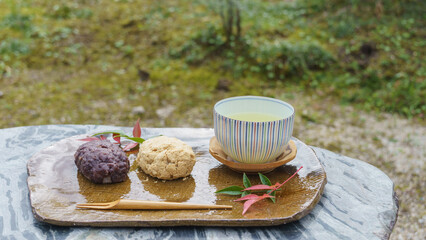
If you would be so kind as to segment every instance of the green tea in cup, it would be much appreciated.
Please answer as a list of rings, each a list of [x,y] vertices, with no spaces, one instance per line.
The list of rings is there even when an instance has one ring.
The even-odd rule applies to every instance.
[[[245,112],[241,113],[238,113],[229,115],[229,118],[242,121],[262,122],[273,121],[280,120],[280,117],[275,115],[263,113],[249,112]]]
[[[213,113],[214,119],[214,129],[216,138],[223,151],[231,158],[236,161],[251,164],[267,163],[275,160],[278,156],[284,152],[286,147],[292,136],[294,117],[294,109],[290,104],[280,100],[271,98],[255,96],[242,96],[223,99],[215,104]]]

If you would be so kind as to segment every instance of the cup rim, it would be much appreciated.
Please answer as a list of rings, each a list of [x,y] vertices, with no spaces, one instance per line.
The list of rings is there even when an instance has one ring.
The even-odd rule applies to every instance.
[[[219,115],[225,118],[231,119],[235,121],[246,122],[260,123],[261,122],[275,122],[284,120],[293,117],[295,113],[295,111],[294,107],[290,104],[286,102],[279,99],[261,96],[245,95],[247,96],[239,96],[226,98],[219,101],[214,105],[214,112]],[[291,110],[291,114],[285,118],[281,118],[277,120],[267,121],[254,121],[238,120],[222,114],[217,111],[217,107],[222,104],[226,101],[234,101],[244,99],[248,99],[246,98],[253,99],[260,99],[279,103],[287,106]]]

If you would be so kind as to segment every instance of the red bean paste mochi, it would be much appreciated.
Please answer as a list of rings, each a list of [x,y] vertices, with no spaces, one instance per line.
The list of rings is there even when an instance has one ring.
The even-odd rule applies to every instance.
[[[74,155],[75,159],[75,163],[80,173],[94,183],[116,183],[125,181],[127,178],[127,174],[130,168],[130,164],[126,154],[121,148],[107,140],[95,140],[83,144],[79,147]]]

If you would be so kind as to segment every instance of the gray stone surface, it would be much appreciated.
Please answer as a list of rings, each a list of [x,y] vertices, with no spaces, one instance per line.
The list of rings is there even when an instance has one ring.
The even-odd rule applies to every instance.
[[[327,184],[322,198],[314,210],[299,221],[284,225],[271,227],[251,228],[178,227],[152,228],[97,228],[75,227],[59,227],[39,222],[33,218],[30,205],[26,181],[27,177],[26,162],[33,154],[50,145],[64,138],[75,135],[114,129],[120,129],[130,133],[132,128],[120,128],[109,126],[77,125],[45,125],[43,126],[21,127],[0,130],[0,239],[78,239],[83,238],[108,239],[256,239],[388,239],[396,220],[398,209],[398,204],[394,191],[392,181],[380,170],[366,163],[354,159],[339,155],[323,149],[313,147],[325,169],[327,174]],[[142,135],[155,135],[159,133],[172,135],[177,129],[143,129]],[[212,129],[188,129],[192,134],[209,132],[213,133]],[[209,138],[204,139],[208,143]]]

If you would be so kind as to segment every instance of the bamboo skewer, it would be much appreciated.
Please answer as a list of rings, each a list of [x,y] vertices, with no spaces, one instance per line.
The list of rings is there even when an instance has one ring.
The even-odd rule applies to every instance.
[[[228,205],[221,205],[199,204],[188,203],[170,202],[148,201],[139,200],[122,199],[111,202],[105,203],[93,203],[77,204],[77,208],[92,209],[100,209],[98,210],[107,209],[117,209],[140,210],[186,210],[193,209],[191,210],[198,209],[232,209],[232,206]]]

